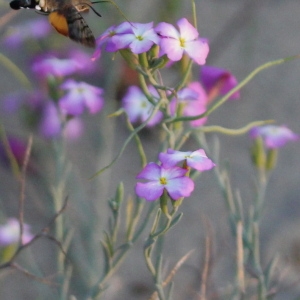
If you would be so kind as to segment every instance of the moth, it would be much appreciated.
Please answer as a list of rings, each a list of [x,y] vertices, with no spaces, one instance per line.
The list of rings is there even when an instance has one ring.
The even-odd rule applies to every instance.
[[[81,14],[83,12],[87,12],[91,8],[97,15],[101,17],[101,15],[94,10],[91,5],[94,4],[89,0],[83,0],[84,2],[80,0],[14,0],[10,2],[10,8],[17,10],[21,8],[26,8],[33,9],[49,16],[49,21],[52,26],[56,29],[58,33],[68,37],[72,40],[76,42],[80,43],[88,47],[95,48],[95,38],[91,30],[84,19]]]

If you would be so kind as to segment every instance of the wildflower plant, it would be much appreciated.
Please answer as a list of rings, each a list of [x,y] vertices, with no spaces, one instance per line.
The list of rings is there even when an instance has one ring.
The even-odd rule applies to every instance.
[[[231,283],[226,292],[216,284],[212,284],[212,290],[206,292],[206,284],[209,262],[205,260],[201,286],[193,293],[201,295],[197,299],[209,299],[213,293],[219,294],[221,299],[267,299],[279,285],[275,276],[276,258],[262,264],[260,242],[260,229],[269,176],[275,169],[278,149],[290,141],[296,141],[300,137],[285,126],[275,126],[271,120],[253,121],[238,129],[231,129],[216,125],[209,125],[211,115],[232,99],[242,99],[243,95],[241,89],[262,70],[299,57],[297,56],[270,62],[258,67],[239,83],[236,77],[229,71],[219,67],[206,65],[210,50],[209,39],[200,35],[197,26],[195,4],[192,0],[194,20],[182,16],[177,22],[169,23],[165,21],[141,23],[129,20],[109,27],[96,40],[96,50],[88,54],[70,50],[65,58],[53,52],[37,56],[32,61],[30,71],[36,80],[29,81],[17,66],[10,68],[30,87],[30,91],[12,93],[3,98],[2,110],[9,114],[19,114],[31,134],[26,145],[18,143],[2,125],[0,129],[1,143],[0,152],[2,161],[11,169],[19,185],[18,219],[6,217],[8,224],[0,226],[0,245],[3,249],[0,264],[0,269],[12,268],[38,281],[48,281],[31,270],[21,266],[26,262],[19,259],[26,250],[33,249],[36,241],[45,238],[55,246],[55,275],[52,281],[57,287],[57,299],[108,299],[115,292],[113,282],[132,247],[143,246],[135,250],[143,253],[143,260],[153,280],[153,291],[148,295],[149,299],[177,299],[172,292],[177,289],[172,280],[180,273],[180,267],[193,254],[190,250],[172,268],[166,267],[168,257],[163,245],[171,229],[180,225],[185,205],[200,205],[204,201],[206,186],[201,186],[203,193],[197,189],[202,179],[209,175],[215,177],[215,187],[219,189],[227,208],[226,212],[232,240],[236,246],[236,258],[232,267],[236,275],[228,279]],[[89,205],[88,197],[80,189],[81,183],[71,163],[65,141],[90,134],[84,128],[84,115],[95,115],[92,121],[97,122],[105,118],[103,110],[109,113],[108,123],[116,119],[129,131],[117,154],[111,149],[105,149],[110,158],[99,170],[93,157],[94,169],[84,174],[84,183],[89,176],[89,185],[103,179],[110,188],[113,184],[116,191],[107,202],[109,211],[107,228],[99,225],[98,201],[103,201],[106,196],[104,192],[97,196],[97,205]],[[252,146],[249,152],[256,173],[254,198],[248,210],[239,192],[234,193],[230,180],[231,174],[221,161],[218,143],[209,140],[212,133],[229,137],[250,134]],[[117,85],[105,86],[105,78],[111,70],[105,70],[99,74],[94,71],[106,55],[115,59],[110,61],[110,65],[117,64],[120,57],[136,73],[137,85],[129,85],[122,97],[120,107],[114,111],[109,103],[112,90],[117,90]],[[37,230],[31,231],[30,223],[31,217],[26,216],[25,185],[27,172],[45,189],[52,206],[47,216],[50,220]],[[128,144],[134,139],[137,151],[129,156],[140,162],[138,169],[133,165],[122,182],[115,183],[108,171],[114,172],[125,155]],[[49,169],[56,175],[50,177],[47,170],[37,172],[38,158],[33,153],[35,142],[32,137],[33,132],[38,140],[39,151],[44,143],[44,151],[51,154]],[[151,158],[145,146],[149,132],[158,134],[151,145]],[[102,128],[94,137],[93,143],[110,134],[107,128]],[[28,38],[13,35],[5,41],[14,45]],[[74,189],[80,196],[80,201],[75,202]],[[125,187],[124,182],[130,179],[131,186]],[[122,139],[118,130],[116,134],[118,142]],[[169,71],[173,74],[172,80],[167,79]],[[140,269],[136,263],[131,269]],[[197,203],[192,202],[194,197],[198,199]],[[210,247],[206,243],[205,252]],[[102,238],[98,235],[100,229]]]

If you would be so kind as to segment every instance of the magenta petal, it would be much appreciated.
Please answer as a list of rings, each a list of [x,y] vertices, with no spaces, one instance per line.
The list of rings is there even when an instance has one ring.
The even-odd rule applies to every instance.
[[[155,163],[151,162],[152,163],[148,163],[144,168],[136,177],[138,179],[142,179],[159,181],[159,179],[161,175],[161,167]]]
[[[137,183],[135,189],[136,194],[140,197],[144,198],[149,201],[153,201],[157,199],[163,194],[164,186],[160,184],[158,183],[160,182],[150,182],[146,183]]]
[[[165,187],[168,192],[170,196],[173,200],[176,200],[182,197],[186,197],[190,196],[190,195],[194,189],[194,184],[193,180],[187,177],[182,177],[178,178],[175,178],[171,180],[170,179],[168,183]]]

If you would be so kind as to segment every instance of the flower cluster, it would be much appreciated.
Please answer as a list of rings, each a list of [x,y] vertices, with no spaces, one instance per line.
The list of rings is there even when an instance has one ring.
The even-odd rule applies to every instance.
[[[93,56],[94,59],[100,57],[102,45],[106,44],[105,51],[114,52],[128,48],[135,54],[140,54],[149,51],[153,45],[158,45],[160,48],[160,56],[165,55],[172,61],[180,61],[184,54],[186,54],[195,62],[200,65],[205,64],[209,50],[209,46],[205,39],[200,38],[197,29],[190,24],[187,19],[183,18],[177,22],[179,30],[177,30],[173,25],[164,22],[160,23],[155,27],[153,27],[153,22],[145,24],[124,22],[118,26],[111,27],[102,34],[97,40],[97,48]]]
[[[87,110],[92,114],[98,113],[102,108],[104,104],[103,95],[103,89],[83,82],[78,82],[72,79],[67,79],[63,81],[65,76],[71,75],[75,73],[85,74],[94,70],[94,68],[91,63],[90,58],[84,53],[77,51],[73,51],[68,58],[58,58],[53,55],[44,55],[36,59],[32,65],[32,69],[38,78],[46,88],[46,91],[37,91],[18,94],[14,93],[4,98],[3,107],[7,112],[15,112],[21,109],[24,111],[21,115],[25,116],[25,120],[31,127],[36,128],[41,135],[47,138],[55,138],[62,134],[71,139],[79,137],[83,130],[83,123],[79,117]]]
[[[148,182],[137,182],[135,190],[137,195],[149,201],[153,201],[156,200],[163,195],[165,189],[172,200],[177,200],[183,197],[189,197],[194,189],[194,183],[192,179],[187,176],[189,169],[193,168],[201,172],[212,169],[215,165],[206,155],[203,149],[192,151],[182,152],[171,149],[167,149],[167,153],[160,153],[159,157],[161,164],[159,164],[152,162],[146,165],[144,169],[135,178],[145,180]],[[183,163],[181,167],[178,166],[179,163]]]

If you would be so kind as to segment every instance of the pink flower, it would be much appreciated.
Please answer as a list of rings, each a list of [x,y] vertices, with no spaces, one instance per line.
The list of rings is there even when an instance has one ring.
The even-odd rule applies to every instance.
[[[293,132],[288,128],[285,126],[265,125],[267,126],[255,127],[250,131],[250,137],[252,138],[256,138],[261,137],[263,140],[267,148],[272,149],[280,148],[290,141],[295,141],[299,139],[299,135],[298,135]]]
[[[162,163],[163,166],[167,168],[173,167],[177,165],[179,163],[183,162],[188,166],[202,172],[211,169],[216,165],[208,158],[203,149],[201,149],[194,151],[188,151],[184,152],[171,149],[167,149],[167,153],[161,153],[159,154],[159,158]]]
[[[159,42],[159,38],[157,34],[153,28],[153,22],[145,24],[137,23],[132,23],[131,28],[131,32],[115,35],[112,37],[112,41],[117,49],[121,49],[130,48],[133,53],[138,54],[146,52],[151,48],[153,44],[157,44]]]
[[[155,163],[150,163],[135,177],[138,179],[143,179],[149,181],[145,183],[138,182],[135,188],[136,194],[140,197],[144,198],[149,201],[153,201],[159,198],[163,193],[165,189],[173,200],[177,200],[182,197],[187,197],[191,194],[194,189],[194,182],[190,178],[185,176],[187,170],[178,167],[166,168]]]
[[[236,78],[228,71],[224,69],[219,68],[210,66],[203,66],[201,69],[200,77],[204,87],[211,98],[215,98],[219,95],[224,95],[228,93],[232,89],[237,86],[238,83]],[[240,96],[239,90],[230,97],[230,99],[238,99]]]
[[[40,56],[35,58],[34,62],[32,64],[32,71],[39,77],[46,78],[52,76],[57,77],[61,77],[68,76],[74,74],[85,74],[90,73],[95,69],[90,59],[85,53],[77,51],[71,51],[68,58],[59,58],[52,54],[48,54]]]
[[[128,33],[132,33],[132,29],[130,23],[128,22],[124,22],[117,26],[112,26],[106,30],[103,34],[98,37],[96,41],[96,49],[92,57],[92,60],[95,60],[100,57],[101,53],[101,50],[102,46],[106,44],[105,50],[108,52],[115,52],[119,50],[113,39],[114,36]]]
[[[2,225],[0,225],[0,244],[1,246],[5,246],[17,243],[19,239],[20,231],[20,227],[19,222],[17,219],[13,218],[9,218],[6,224]],[[22,238],[22,243],[25,244],[31,241],[33,237],[33,236],[30,231],[30,227],[26,224],[24,224],[24,230]]]
[[[153,111],[154,107],[148,100],[142,91],[138,87],[134,86],[130,86],[126,94],[122,100],[122,105],[132,123],[141,122],[145,122],[149,117]],[[151,127],[159,123],[163,116],[162,112],[158,111],[151,119],[146,126]],[[158,94],[154,88],[150,85],[149,90],[154,97],[158,97]]]
[[[61,132],[61,122],[58,110],[56,106],[53,102],[49,101],[50,102],[45,103],[41,113],[41,118],[38,126],[40,134],[46,138],[55,138],[59,136]]]
[[[177,93],[177,98],[172,99],[170,106],[171,108],[171,112],[174,116],[179,104],[183,107],[181,114],[184,116],[194,116],[199,115],[205,112],[208,99],[207,100],[207,95],[205,91],[199,82],[193,82],[188,85],[188,87],[184,88]],[[208,117],[206,117],[196,120],[190,122],[191,126],[196,127],[201,126],[206,123]]]
[[[102,95],[103,91],[102,89],[88,84],[84,82],[76,82],[70,78],[62,84],[61,87],[63,90],[67,91],[66,95],[62,97],[59,101],[59,106],[63,113],[75,116],[81,115],[84,111],[86,107],[90,113],[94,114],[98,112],[102,109],[104,102]]]
[[[155,30],[160,37],[159,45],[161,49],[161,55],[166,54],[169,59],[173,61],[180,61],[185,52],[193,61],[200,65],[205,64],[207,56],[209,51],[209,47],[206,41],[199,38],[199,34],[196,28],[191,25],[185,18],[181,18],[177,23],[179,31],[172,25],[164,22],[160,23],[156,26]]]

